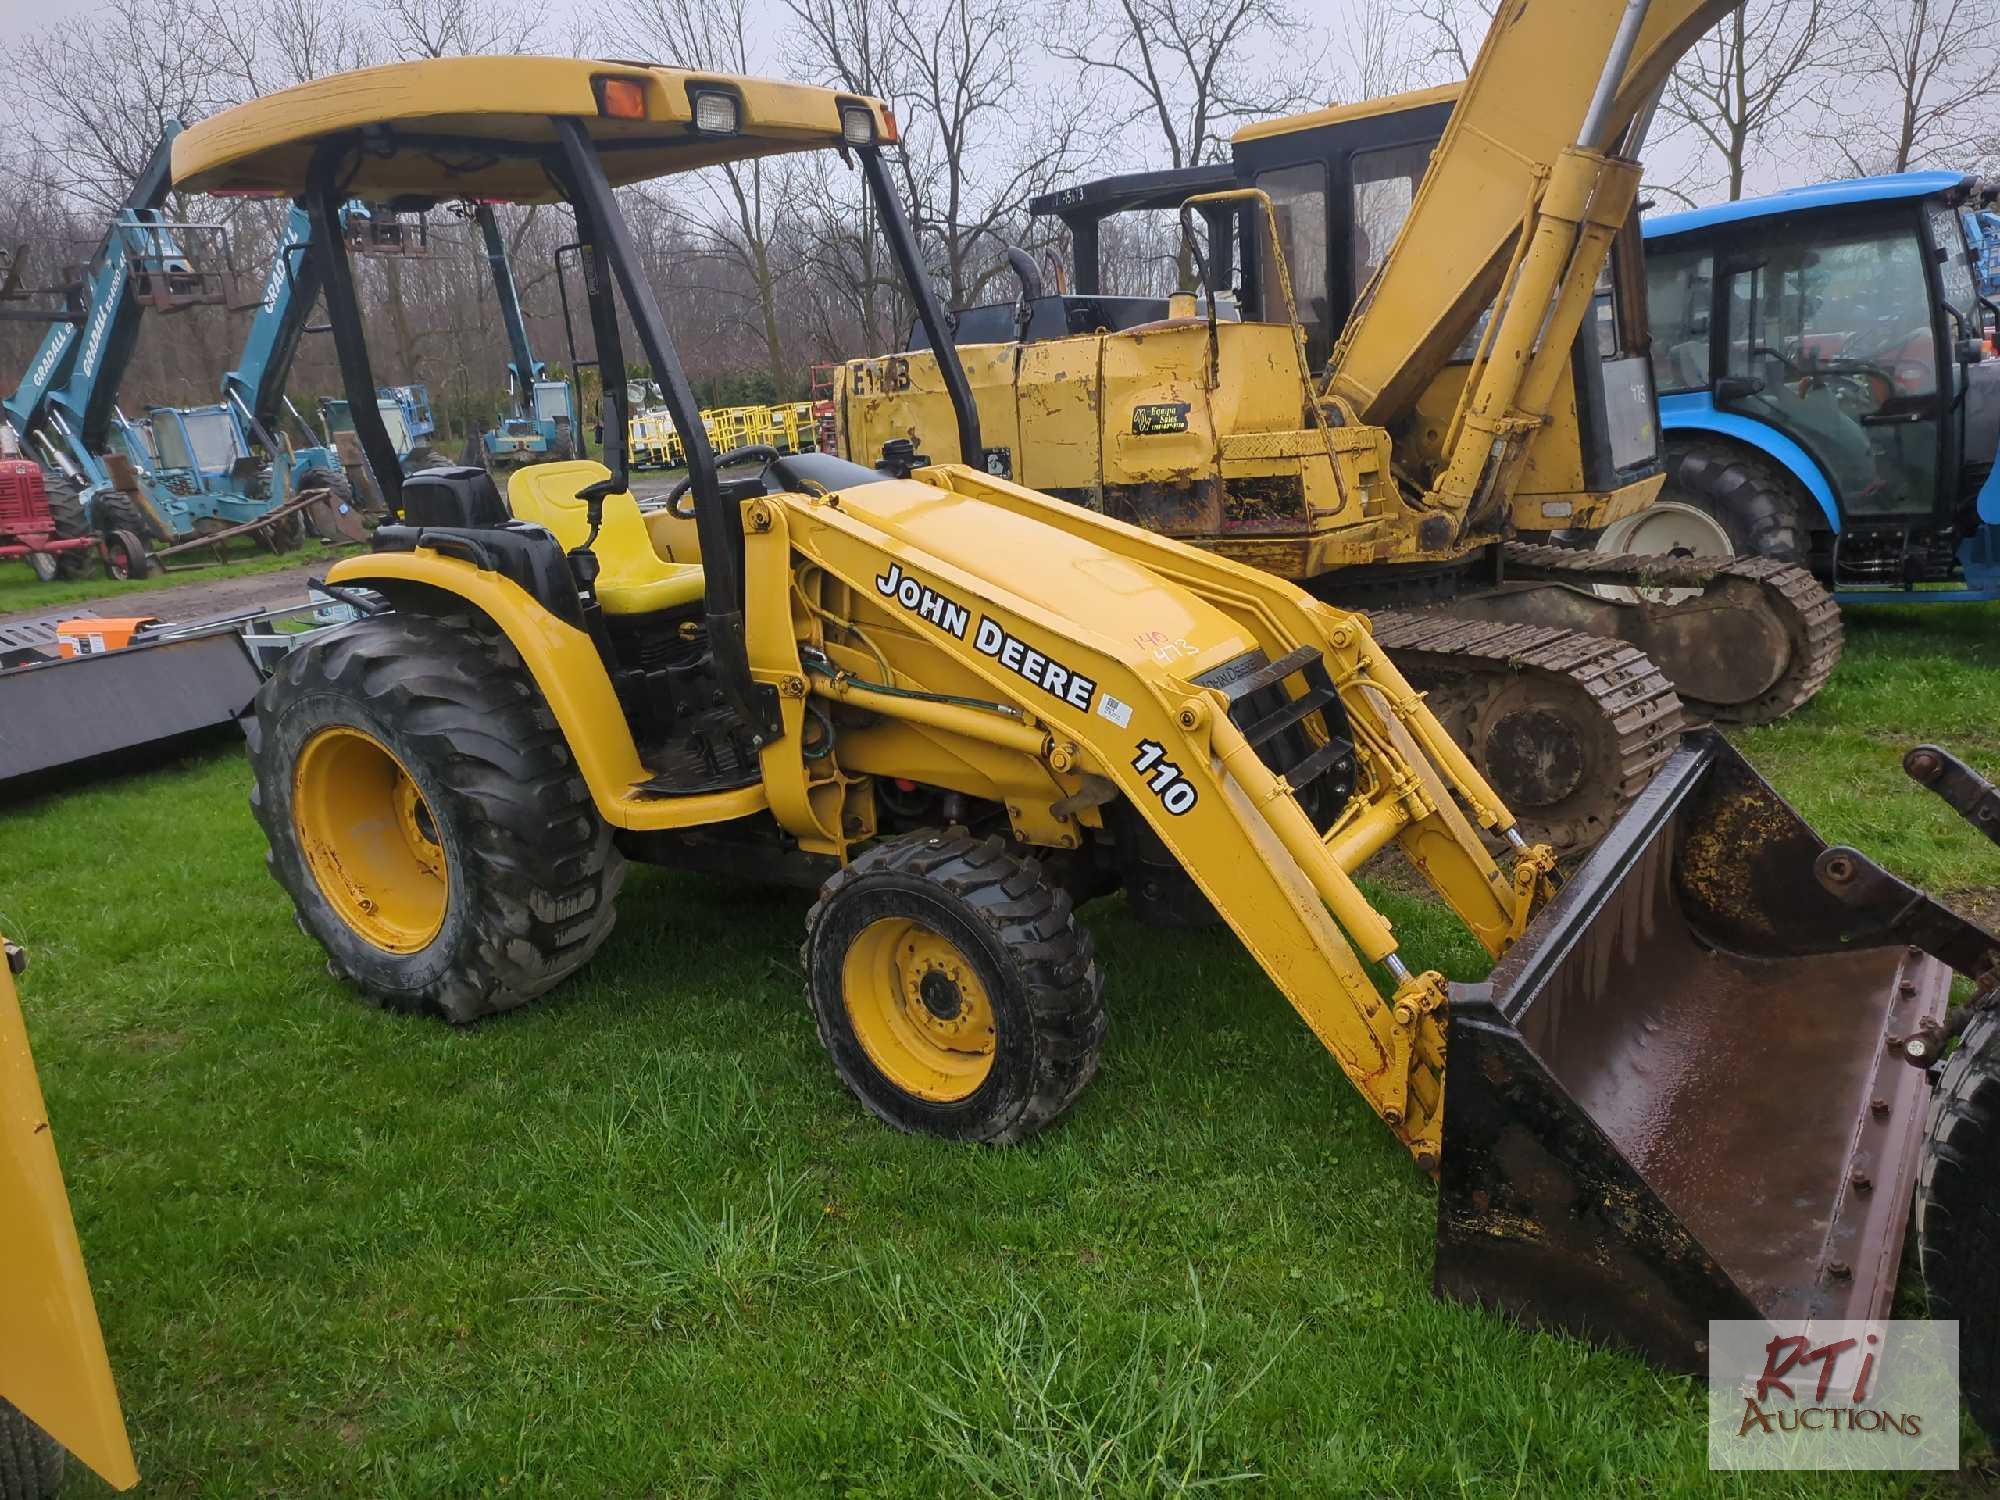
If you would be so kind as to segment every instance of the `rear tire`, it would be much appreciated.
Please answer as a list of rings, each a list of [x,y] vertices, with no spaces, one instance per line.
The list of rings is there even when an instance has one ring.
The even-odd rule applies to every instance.
[[[0,1397],[0,1500],[43,1500],[54,1495],[62,1482],[66,1454],[58,1443],[10,1403]]]
[[[150,545],[169,545],[174,538],[163,533],[128,495],[117,491],[104,491],[94,503],[92,520],[99,536],[108,537],[121,530],[131,532]]]
[[[587,962],[610,932],[625,868],[551,710],[506,639],[470,614],[435,616],[389,613],[354,622],[291,653],[258,695],[246,736],[256,780],[250,804],[269,841],[268,869],[293,899],[300,926],[325,947],[331,972],[386,1009],[434,1013],[461,1024],[522,1005],[558,984]]]
[[[324,489],[330,492],[332,505],[354,509],[354,491],[345,472],[320,468],[305,470],[299,477],[293,489],[294,496],[310,489]],[[312,524],[310,518],[312,506],[301,514],[302,524],[319,539],[326,541],[345,540],[331,529]]]
[[[1746,447],[1708,438],[1669,437],[1666,450],[1666,481],[1659,498],[1678,501],[1709,514],[1725,529],[1737,554],[1763,556],[1794,563],[1802,562],[1808,553],[1808,509],[1810,500],[1781,466]]]
[[[47,491],[47,501],[50,509],[54,536],[61,541],[92,535],[90,521],[77,488],[65,475],[50,475]],[[82,577],[88,571],[89,555],[85,549],[72,549],[51,555],[55,570],[44,582],[56,577],[71,579]],[[34,566],[38,577],[44,577],[38,560]]]
[[[1915,1200],[1914,1214],[1923,1279],[1929,1291],[1932,1317],[1959,1321],[1961,1386],[1964,1402],[1988,1437],[2000,1442],[2000,1174],[1994,1167],[2000,1156],[2000,1003],[1991,1002],[1973,1019],[1945,1064],[1935,1100]]]
[[[1076,923],[1068,895],[1047,885],[1036,860],[1014,857],[999,838],[977,839],[962,829],[912,833],[875,847],[827,881],[809,915],[801,958],[820,1037],[843,1081],[871,1112],[900,1130],[992,1144],[1017,1142],[1062,1115],[1098,1070],[1106,1024],[1090,934]]]

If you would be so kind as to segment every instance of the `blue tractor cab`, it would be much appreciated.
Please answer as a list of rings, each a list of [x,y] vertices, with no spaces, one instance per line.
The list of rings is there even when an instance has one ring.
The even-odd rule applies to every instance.
[[[1996,444],[2000,444],[2000,361],[1987,355],[1987,313],[1965,215],[1978,196],[1975,180],[1956,172],[1916,172],[1820,184],[1759,198],[1647,218],[1644,225],[1652,363],[1667,454],[1667,497],[1693,504],[1719,519],[1738,549],[1806,562],[1847,602],[1897,599],[1920,602],[2000,599],[2000,482],[1995,479]]]
[[[193,408],[151,407],[137,423],[118,413],[116,435],[136,473],[149,510],[166,525],[163,540],[177,540],[255,522],[293,494],[292,474],[274,466],[253,441],[233,402]],[[277,527],[269,540],[282,547],[298,543],[303,523]]]
[[[377,387],[377,408],[405,474],[446,463],[434,445],[436,430],[426,383]],[[340,435],[356,433],[351,407],[345,398],[320,400],[319,413],[326,444],[338,447]],[[362,462],[357,457],[350,464]]]

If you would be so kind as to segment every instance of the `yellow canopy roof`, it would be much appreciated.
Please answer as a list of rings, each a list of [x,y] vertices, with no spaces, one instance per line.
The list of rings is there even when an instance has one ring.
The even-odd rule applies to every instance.
[[[385,65],[332,75],[232,107],[189,128],[173,144],[174,184],[183,191],[294,197],[305,189],[312,152],[329,137],[356,136],[358,149],[341,189],[346,195],[377,200],[407,195],[534,202],[560,196],[533,152],[557,143],[551,116],[587,119],[613,186],[756,156],[835,147],[842,139],[840,105],[865,105],[875,117],[878,141],[896,140],[895,119],[881,102],[811,86],[645,64],[551,57],[499,56],[448,58]],[[738,101],[739,130],[730,136],[695,131],[693,96],[704,89],[722,90]],[[645,119],[608,118],[600,105],[604,80],[629,80],[642,86]]]

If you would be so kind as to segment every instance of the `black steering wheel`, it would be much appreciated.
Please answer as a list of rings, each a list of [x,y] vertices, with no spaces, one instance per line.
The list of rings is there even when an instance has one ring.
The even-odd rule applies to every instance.
[[[780,461],[783,455],[774,447],[766,444],[754,444],[733,449],[718,456],[715,461],[718,470],[756,459],[762,461],[767,468]],[[692,473],[682,477],[668,492],[664,500],[667,508],[677,519],[692,520],[695,514],[691,506],[684,507],[682,502],[692,483]]]

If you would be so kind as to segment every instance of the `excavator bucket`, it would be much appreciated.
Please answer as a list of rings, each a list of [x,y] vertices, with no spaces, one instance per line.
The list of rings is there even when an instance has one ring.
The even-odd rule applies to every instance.
[[[1710,1319],[1866,1318],[1888,1312],[1931,1092],[1905,1041],[1934,1035],[1946,1009],[1952,970],[1931,953],[1972,962],[1988,938],[1847,849],[1831,849],[1719,735],[1685,745],[1484,984],[1453,988],[1434,1285],[1440,1295],[1497,1308],[1525,1322],[1631,1348],[1675,1369],[1702,1368]]]

